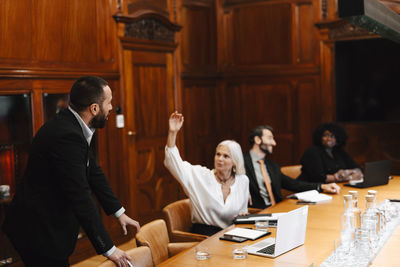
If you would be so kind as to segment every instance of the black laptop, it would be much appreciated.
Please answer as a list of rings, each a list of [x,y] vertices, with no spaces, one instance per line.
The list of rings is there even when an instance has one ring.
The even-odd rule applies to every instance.
[[[392,165],[392,161],[390,160],[384,160],[380,161],[370,162],[365,163],[364,176],[363,182],[357,183],[349,183],[344,185],[347,186],[358,188],[364,188],[381,185],[385,185],[389,183],[388,182],[391,170]]]

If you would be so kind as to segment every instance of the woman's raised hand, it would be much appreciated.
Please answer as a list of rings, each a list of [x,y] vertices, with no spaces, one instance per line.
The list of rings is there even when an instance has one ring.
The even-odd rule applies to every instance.
[[[174,132],[178,132],[182,126],[184,121],[184,116],[176,111],[173,113],[172,113],[169,119],[169,131]]]

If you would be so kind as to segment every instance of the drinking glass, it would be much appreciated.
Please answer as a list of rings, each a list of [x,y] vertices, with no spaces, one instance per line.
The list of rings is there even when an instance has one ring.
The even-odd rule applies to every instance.
[[[211,255],[210,254],[208,248],[208,247],[198,245],[198,246],[195,247],[195,255],[197,260],[205,260],[209,259]]]
[[[268,224],[269,226],[268,220],[258,220],[255,222],[255,226],[256,230],[258,230],[268,232]]]
[[[248,255],[248,253],[246,248],[247,247],[241,244],[233,244],[232,247],[233,259],[246,259]]]

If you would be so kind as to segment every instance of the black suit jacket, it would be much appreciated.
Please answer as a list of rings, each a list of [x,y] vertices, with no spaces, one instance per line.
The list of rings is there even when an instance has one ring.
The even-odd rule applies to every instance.
[[[297,178],[300,180],[312,182],[318,182],[325,183],[327,174],[333,174],[342,169],[349,169],[360,168],[354,161],[351,157],[343,148],[339,148],[335,147],[332,152],[333,154],[333,158],[331,158],[322,146],[310,146],[305,152],[302,157],[300,161],[302,165],[301,175]]]
[[[27,250],[38,255],[44,255],[57,259],[67,259],[74,250],[80,225],[82,226],[98,254],[108,251],[114,244],[105,229],[98,208],[93,199],[92,192],[96,196],[108,216],[123,207],[112,191],[104,174],[96,162],[76,117],[67,109],[59,113],[51,120],[41,127],[33,140],[25,173],[23,179],[17,187],[16,193],[9,208],[2,228],[17,249],[22,250]]]
[[[283,188],[291,191],[298,192],[310,190],[317,189],[319,184],[317,183],[311,183],[305,182],[290,178],[282,173],[279,165],[269,160],[264,159],[265,165],[268,171],[271,181],[271,186],[276,202],[281,202],[283,199],[281,192],[281,188]],[[251,157],[249,153],[244,155],[246,174],[249,179],[250,183],[250,192],[252,199],[252,205],[251,207],[263,209],[267,207],[266,206],[264,200],[260,194],[260,190],[257,181],[254,168]]]

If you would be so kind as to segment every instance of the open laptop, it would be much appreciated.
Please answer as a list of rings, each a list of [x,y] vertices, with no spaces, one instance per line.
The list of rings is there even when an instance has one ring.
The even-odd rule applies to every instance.
[[[308,210],[308,206],[304,206],[294,210],[282,215],[278,218],[276,234],[276,238],[269,238],[265,239],[253,244],[246,247],[248,253],[261,256],[274,258],[282,254],[299,246],[304,244],[307,222]]]
[[[351,181],[347,184],[344,185],[347,186],[359,188],[365,188],[375,186],[388,184],[388,182],[391,170],[392,165],[392,161],[390,160],[384,160],[380,161],[370,162],[365,163],[364,177],[362,182],[358,183]]]

